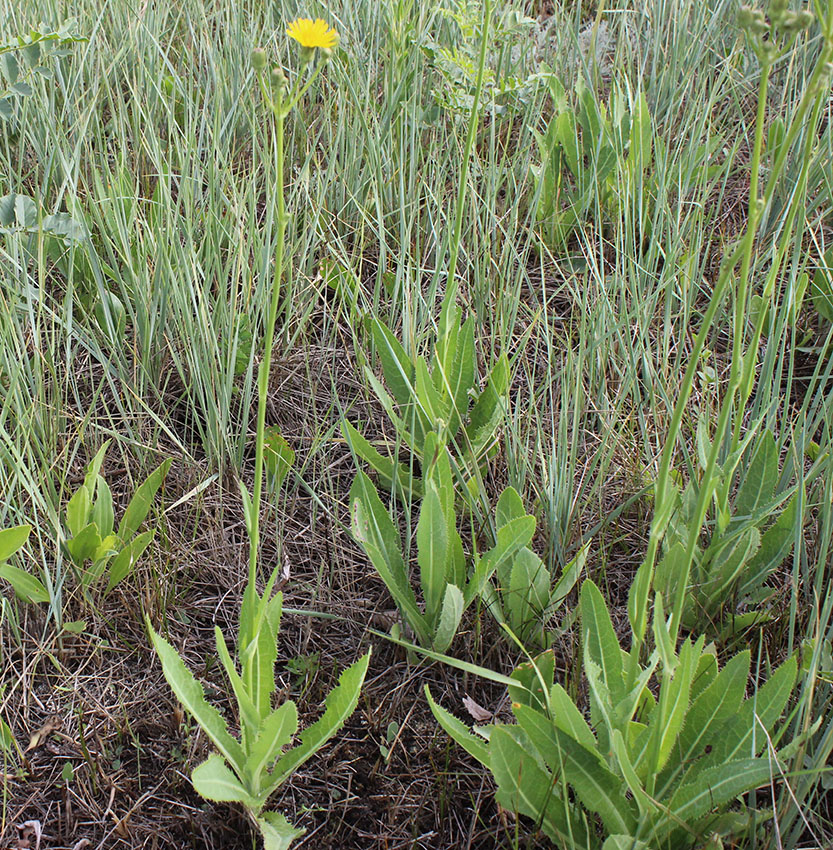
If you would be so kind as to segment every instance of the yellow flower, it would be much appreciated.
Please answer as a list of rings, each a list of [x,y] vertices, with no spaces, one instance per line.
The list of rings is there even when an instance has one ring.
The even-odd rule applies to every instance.
[[[327,23],[322,19],[313,20],[305,18],[300,18],[291,22],[286,32],[291,37],[298,41],[304,48],[320,48],[329,49],[334,47],[338,39],[338,33],[333,29],[328,27]]]

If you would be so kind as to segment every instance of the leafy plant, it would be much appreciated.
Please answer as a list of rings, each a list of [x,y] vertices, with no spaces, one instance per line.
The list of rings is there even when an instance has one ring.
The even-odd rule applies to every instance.
[[[165,676],[174,693],[218,750],[191,773],[196,791],[209,800],[241,803],[255,822],[267,850],[284,850],[305,831],[292,826],[281,813],[263,811],[272,793],[339,730],[356,707],[370,659],[370,651],[341,674],[339,683],[326,698],[324,715],[301,733],[299,744],[284,752],[298,729],[297,707],[291,699],[272,709],[272,697],[280,687],[275,675],[278,633],[282,609],[282,593],[273,593],[281,568],[274,568],[261,595],[257,589],[260,515],[264,478],[273,489],[279,488],[294,461],[294,453],[276,429],[265,427],[267,391],[283,271],[287,216],[284,194],[284,121],[318,75],[338,37],[322,20],[298,19],[287,31],[302,44],[301,70],[312,68],[304,83],[300,72],[289,89],[281,67],[276,65],[266,79],[267,58],[264,49],[253,50],[252,62],[263,99],[274,119],[277,154],[276,216],[278,227],[274,277],[272,281],[263,349],[264,355],[257,374],[258,396],[253,493],[240,481],[245,524],[249,540],[249,574],[242,602],[234,659],[219,628],[215,630],[217,652],[237,702],[241,737],[235,738],[219,712],[206,701],[202,687],[167,641],[156,633],[147,617],[147,626]],[[312,64],[318,48],[320,60]]]
[[[238,671],[219,628],[215,628],[217,654],[227,675],[236,699],[241,732],[239,738],[234,737],[220,713],[206,701],[202,686],[186,667],[176,651],[148,625],[153,645],[161,661],[166,679],[179,700],[219,751],[194,769],[192,779],[196,792],[208,800],[240,803],[249,811],[261,832],[266,850],[288,847],[304,830],[295,828],[278,812],[262,812],[273,792],[336,733],[355,709],[370,659],[370,651],[342,673],[338,684],[327,696],[323,715],[303,731],[297,744],[284,752],[298,731],[297,705],[289,699],[272,709],[272,695],[281,687],[275,676],[277,640],[282,608],[282,593],[271,595],[277,571],[261,596],[254,588],[248,587],[242,605],[236,655],[241,665]]]
[[[65,513],[66,529],[64,546],[77,571],[81,586],[86,591],[106,574],[108,578],[105,595],[129,575],[153,538],[154,529],[138,533],[139,528],[147,516],[157,493],[171,465],[171,460],[167,459],[138,486],[115,530],[112,492],[100,472],[109,441],[106,441],[87,467],[84,481],[67,503]]]
[[[649,235],[653,200],[657,193],[652,183],[656,178],[651,174],[655,160],[667,161],[666,142],[656,133],[644,91],[631,98],[618,86],[613,86],[608,107],[601,103],[580,77],[575,88],[575,107],[570,101],[564,87],[556,75],[551,72],[545,75],[555,109],[545,132],[537,137],[541,163],[533,168],[538,196],[536,215],[544,229],[545,239],[551,248],[559,248],[587,219],[595,219],[599,227],[618,219],[625,203],[636,204],[643,235]],[[716,174],[720,166],[707,164],[711,156],[721,145],[720,137],[714,136],[695,150],[693,167],[688,169],[688,177],[675,190],[684,196],[697,179],[701,168]]]
[[[678,652],[671,641],[659,594],[654,609],[655,648],[645,665],[619,644],[603,596],[592,581],[583,582],[580,605],[583,645],[583,669],[590,699],[590,720],[554,677],[555,659],[550,651],[515,670],[509,690],[517,723],[475,727],[476,735],[426,693],[437,721],[455,741],[491,771],[498,786],[497,799],[502,807],[531,817],[558,847],[585,850],[683,850],[700,846],[707,840],[742,836],[758,813],[734,805],[739,795],[770,784],[797,741],[778,750],[778,722],[790,697],[798,672],[794,656],[776,669],[754,695],[744,699],[750,665],[750,652],[742,652],[719,667],[713,650],[704,647],[704,638],[685,640]]]
[[[16,99],[31,95],[33,91],[30,81],[36,75],[43,77],[51,77],[53,73],[49,60],[70,54],[72,43],[88,40],[77,33],[75,19],[69,19],[56,30],[45,30],[31,29],[28,33],[0,43],[0,119],[8,120],[14,116],[14,103]]]
[[[512,561],[531,540],[535,530],[535,518],[520,511],[516,516],[499,516],[495,546],[481,556],[475,553],[473,567],[469,572],[457,524],[453,480],[449,455],[433,432],[428,432],[423,449],[423,457],[428,458],[423,476],[424,496],[420,508],[416,532],[419,575],[424,611],[420,607],[410,583],[410,574],[399,534],[389,513],[382,503],[370,479],[359,470],[350,492],[352,534],[362,546],[391,594],[405,621],[413,631],[419,644],[442,653],[450,646],[465,610],[482,593],[493,574]],[[504,493],[500,504],[515,506],[521,499],[510,489]]]
[[[456,473],[463,475],[468,487],[475,488],[477,471],[495,445],[497,431],[503,419],[509,382],[509,364],[505,353],[496,359],[481,391],[476,365],[473,316],[461,324],[462,310],[446,299],[436,340],[429,358],[408,353],[393,333],[376,316],[370,319],[373,340],[381,362],[386,388],[368,366],[365,370],[367,379],[395,428],[397,436],[411,452],[415,462],[409,466],[398,461],[395,453],[384,456],[355,427],[345,420],[342,426],[345,437],[356,454],[374,469],[385,487],[394,487],[406,497],[421,497],[425,489],[419,468],[429,461],[422,449],[429,431],[435,433],[439,444],[451,447]]]
[[[654,139],[650,114],[644,95],[640,93],[630,111],[622,91],[614,88],[609,111],[598,102],[592,90],[580,79],[576,86],[577,107],[570,106],[564,86],[553,73],[546,77],[555,109],[545,133],[537,138],[542,164],[534,169],[539,195],[537,217],[544,225],[548,243],[554,248],[563,243],[575,229],[598,209],[607,219],[614,214],[617,206],[617,183],[621,170],[642,177],[651,164]]]
[[[487,584],[482,593],[483,601],[498,622],[507,625],[515,636],[525,645],[536,645],[543,648],[549,644],[546,624],[564,602],[578,581],[589,551],[589,540],[565,567],[558,581],[553,585],[553,575],[540,558],[527,546],[520,549],[514,557],[503,560],[496,571],[497,585]],[[496,521],[498,531],[512,521],[526,515],[521,499],[514,489],[508,487],[497,502]]]
[[[0,531],[0,576],[11,584],[17,596],[27,602],[33,603],[49,601],[50,597],[42,582],[24,570],[7,563],[8,559],[23,547],[28,539],[31,529],[30,525],[21,525]]]
[[[689,588],[686,592],[681,623],[685,628],[709,632],[725,639],[769,617],[762,606],[773,591],[765,585],[768,576],[789,556],[796,538],[796,523],[801,523],[801,492],[776,492],[781,475],[775,438],[769,430],[757,435],[753,432],[748,436],[744,464],[739,463],[739,453],[715,469],[719,487],[725,477],[739,481],[728,515],[720,518],[708,544],[701,550],[695,540]],[[678,506],[666,532],[664,556],[655,569],[654,586],[667,599],[676,598],[690,534],[700,540],[701,528],[696,524],[697,482],[690,482],[677,499]],[[705,467],[709,447],[701,443],[701,463]]]

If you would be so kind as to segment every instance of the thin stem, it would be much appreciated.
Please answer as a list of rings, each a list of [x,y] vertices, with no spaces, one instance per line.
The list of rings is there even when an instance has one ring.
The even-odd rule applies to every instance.
[[[284,194],[284,129],[285,111],[283,107],[283,89],[279,86],[276,104],[271,104],[276,124],[276,190],[278,230],[271,296],[265,332],[263,357],[258,372],[258,402],[255,449],[255,464],[253,488],[249,557],[249,587],[254,588],[256,577],[259,542],[259,524],[263,479],[266,404],[276,321],[281,291],[281,282],[285,248],[286,214]]]

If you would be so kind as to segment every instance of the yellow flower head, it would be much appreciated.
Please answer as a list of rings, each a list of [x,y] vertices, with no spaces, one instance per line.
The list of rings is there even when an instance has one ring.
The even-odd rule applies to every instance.
[[[334,47],[338,39],[338,33],[333,29],[328,27],[327,23],[322,19],[313,20],[305,18],[300,18],[291,22],[287,30],[287,34],[296,40],[305,48],[319,48],[330,49]]]

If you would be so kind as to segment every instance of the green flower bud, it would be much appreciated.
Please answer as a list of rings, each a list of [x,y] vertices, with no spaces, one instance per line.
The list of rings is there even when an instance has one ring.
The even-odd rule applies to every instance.
[[[251,54],[251,58],[252,66],[256,72],[261,72],[266,68],[267,60],[266,51],[262,48],[259,47],[254,49]]]
[[[276,65],[271,69],[270,80],[273,86],[277,89],[283,89],[286,85],[287,81],[282,69],[279,65]]]

